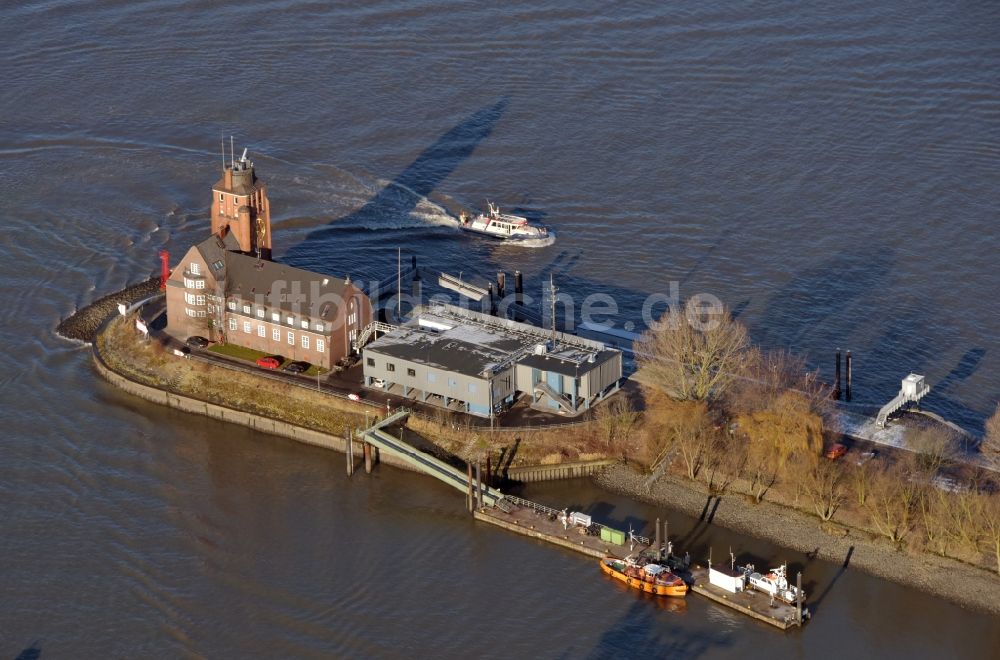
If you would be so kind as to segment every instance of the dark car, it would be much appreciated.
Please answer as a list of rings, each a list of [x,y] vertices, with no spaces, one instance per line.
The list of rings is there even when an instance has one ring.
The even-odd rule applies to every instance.
[[[309,363],[296,361],[298,362],[291,362],[283,368],[287,372],[291,373],[296,374],[302,373],[308,370],[310,366]]]
[[[274,357],[262,357],[257,359],[256,364],[260,367],[267,369],[278,369],[281,363]]]
[[[205,338],[201,336],[190,336],[186,341],[187,345],[193,348],[199,348],[199,349],[207,347],[209,345],[209,341]]]

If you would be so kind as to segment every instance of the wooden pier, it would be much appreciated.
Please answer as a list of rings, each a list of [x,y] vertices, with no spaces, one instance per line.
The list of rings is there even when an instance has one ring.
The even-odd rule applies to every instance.
[[[692,567],[690,571],[693,580],[691,591],[758,620],[783,630],[801,625],[797,613],[796,606],[777,599],[773,599],[765,593],[751,589],[736,593],[732,593],[709,583],[709,570],[704,567]]]
[[[649,549],[649,544],[640,541],[622,546],[609,543],[596,536],[587,534],[584,528],[571,526],[563,527],[558,518],[542,511],[515,505],[508,514],[495,507],[486,507],[475,510],[474,515],[477,519],[520,534],[541,540],[597,558],[609,556],[623,557],[628,554]]]
[[[508,504],[505,511],[495,507],[479,507],[473,512],[476,519],[522,535],[548,542],[596,558],[609,556],[622,557],[651,549],[655,544],[640,536],[622,546],[609,543],[596,536],[588,534],[584,528],[568,526],[564,528],[556,512],[545,507],[512,506]],[[796,606],[777,599],[772,600],[767,594],[750,589],[737,593],[731,593],[709,583],[708,568],[695,566],[691,570],[690,588],[692,592],[709,599],[721,605],[783,630],[800,626]]]

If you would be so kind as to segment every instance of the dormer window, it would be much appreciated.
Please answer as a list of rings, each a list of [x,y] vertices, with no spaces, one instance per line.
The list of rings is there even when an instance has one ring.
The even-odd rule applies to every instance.
[[[200,275],[200,265],[196,262],[191,262],[189,266],[189,270],[191,274],[196,275]]]

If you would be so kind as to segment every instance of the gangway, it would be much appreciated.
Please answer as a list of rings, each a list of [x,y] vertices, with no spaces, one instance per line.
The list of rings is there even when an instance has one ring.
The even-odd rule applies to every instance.
[[[379,451],[391,453],[417,469],[444,482],[465,493],[470,489],[470,483],[467,474],[431,455],[421,451],[406,442],[387,433],[384,428],[405,420],[410,413],[409,409],[401,408],[398,411],[374,425],[360,432],[362,439],[377,447]],[[484,504],[494,505],[505,496],[498,490],[487,486],[482,486],[482,500]],[[471,487],[475,489],[477,484],[473,483]]]
[[[916,403],[929,393],[931,387],[926,384],[924,376],[911,373],[902,380],[901,390],[891,401],[881,408],[876,418],[876,426],[884,428],[890,416],[908,403]]]

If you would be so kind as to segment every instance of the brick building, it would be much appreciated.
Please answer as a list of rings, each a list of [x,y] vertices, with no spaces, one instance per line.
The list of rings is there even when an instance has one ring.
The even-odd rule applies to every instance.
[[[258,181],[245,155],[240,161],[227,168],[223,180],[213,188],[212,221],[213,235],[189,249],[167,280],[166,295],[168,332],[182,340],[195,335],[329,368],[339,360],[353,352],[352,342],[372,319],[372,307],[366,294],[348,280],[296,268],[263,258],[270,253],[270,224],[265,185]],[[250,235],[249,242],[244,243],[250,219],[265,230]],[[232,202],[234,191],[246,191],[254,201],[248,203],[242,198]],[[242,173],[242,183],[233,183],[232,169]]]

